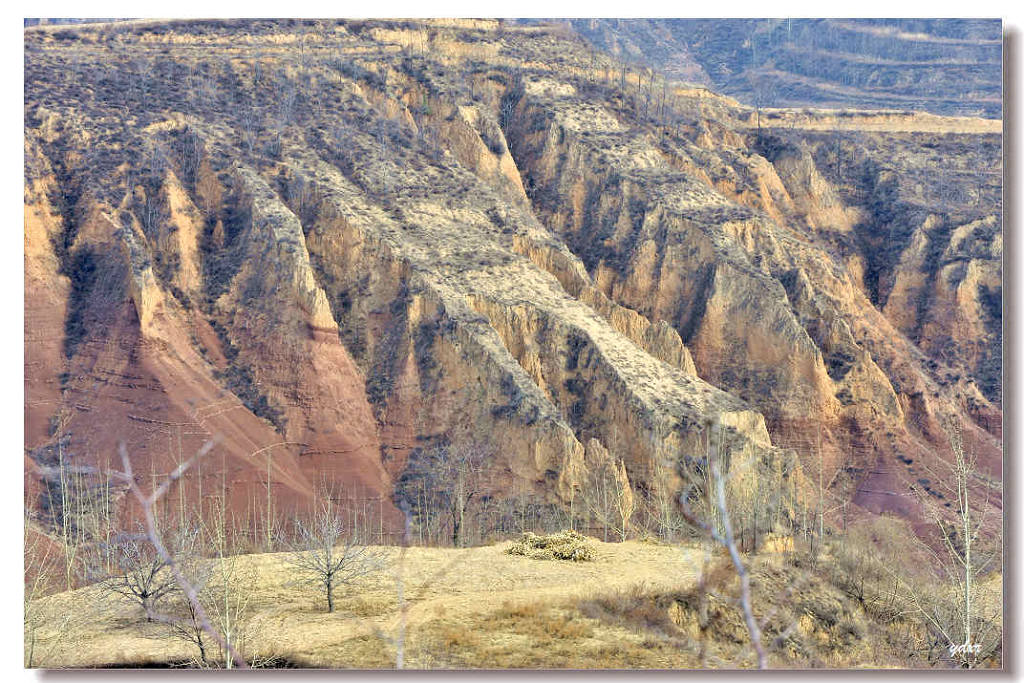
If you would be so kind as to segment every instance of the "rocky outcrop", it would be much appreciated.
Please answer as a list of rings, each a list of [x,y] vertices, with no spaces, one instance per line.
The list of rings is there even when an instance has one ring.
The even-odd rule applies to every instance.
[[[584,441],[596,437],[634,472],[647,472],[653,459],[671,460],[697,449],[700,415],[742,412],[746,406],[685,372],[687,356],[678,335],[614,304],[593,290],[577,261],[566,256],[559,262],[570,291],[536,262],[558,258],[560,250],[534,247],[544,234],[528,213],[509,211],[499,224],[489,218],[497,209],[481,190],[473,204],[451,217],[439,206],[446,182],[479,183],[468,175],[436,178],[424,197],[407,200],[401,219],[392,218],[360,191],[359,182],[368,182],[357,171],[351,179],[310,154],[295,149],[288,180],[309,185],[315,198],[307,230],[319,267],[343,309],[341,336],[359,349],[384,430],[398,443],[387,445],[389,465],[399,472],[412,443],[436,440],[463,424],[479,438],[489,438],[501,461],[495,468],[534,483],[542,493],[546,477],[557,476],[557,493],[566,500],[577,485]],[[736,422],[737,430],[770,449],[763,423]],[[603,303],[607,318],[570,293],[588,287],[594,301]],[[645,353],[632,339],[659,349],[680,371]],[[417,413],[410,406],[423,404],[430,393],[447,397],[444,402]],[[373,293],[357,302],[351,294],[360,288]]]
[[[634,310],[617,304],[596,287],[580,260],[568,251],[563,244],[551,240],[549,236],[528,233],[525,237],[516,236],[513,241],[515,251],[526,256],[535,264],[555,276],[564,290],[602,315],[617,330],[654,357],[682,370],[686,374],[696,377],[696,369],[691,355],[674,328],[663,321],[654,323]]]
[[[459,162],[497,190],[510,201],[523,205],[527,201],[519,173],[494,113],[487,109],[476,106],[458,106],[450,120],[442,121],[437,128],[447,147]]]
[[[38,175],[26,177],[24,224],[25,312],[24,336],[25,350],[25,415],[25,449],[37,448],[51,438],[60,419],[61,391],[61,377],[65,370],[65,323],[71,287],[68,277],[61,272],[63,266],[53,246],[64,242],[64,228],[62,218],[49,201],[48,196],[54,186],[51,167],[36,144],[26,140],[26,159],[32,161]]]
[[[947,220],[931,214],[913,233],[891,275],[891,286],[883,310],[899,329],[933,358],[952,368],[943,379],[957,382],[962,374],[969,373],[983,380],[990,396],[999,401],[999,386],[991,374],[995,360],[1001,353],[1001,332],[1002,252],[1001,235],[994,215],[956,226],[950,225]]]
[[[759,137],[754,150],[728,152],[719,158],[734,159],[760,151],[768,154],[767,192],[738,196],[755,211],[727,199],[692,170],[701,164],[684,159],[695,152],[693,142],[661,143],[660,150],[623,121],[629,114],[608,109],[598,112],[573,91],[527,84],[523,88],[512,124],[506,132],[518,164],[533,189],[531,198],[545,221],[580,255],[598,287],[611,299],[651,320],[671,323],[692,353],[700,376],[739,395],[768,416],[774,438],[804,452],[822,449],[835,477],[864,466],[884,452],[889,459],[911,447],[917,456],[945,445],[939,421],[962,415],[991,466],[998,470],[999,437],[977,388],[963,382],[952,387],[874,307],[862,291],[862,273],[851,273],[829,253],[833,245],[848,240],[860,211],[846,207],[833,187],[817,169],[809,148],[788,147],[765,150]],[[859,462],[849,453],[863,451],[866,440],[876,451]],[[743,160],[744,175],[760,166]],[[742,140],[724,143],[742,149]]]
[[[240,231],[225,248],[231,252],[230,258],[240,264],[225,292],[212,305],[224,332],[224,341],[237,353],[228,380],[239,385],[239,391],[252,392],[251,398],[281,435],[283,441],[302,445],[301,468],[311,481],[323,476],[387,497],[390,482],[380,462],[378,436],[364,388],[364,379],[338,337],[336,324],[324,290],[316,283],[300,222],[261,177],[248,168],[238,167],[230,171],[245,220]]]

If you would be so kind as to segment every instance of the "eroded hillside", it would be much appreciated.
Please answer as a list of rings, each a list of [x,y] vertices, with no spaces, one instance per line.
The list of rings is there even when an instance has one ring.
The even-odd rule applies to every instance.
[[[487,442],[490,493],[498,498],[519,489],[548,504],[571,502],[591,461],[610,454],[621,459],[635,490],[652,495],[656,468],[704,453],[707,424],[724,424],[754,462],[799,483],[801,468],[822,476],[834,498],[862,510],[918,514],[904,486],[946,448],[942,420],[958,419],[991,476],[1000,476],[999,323],[991,304],[1001,296],[999,192],[974,192],[973,174],[950,172],[939,186],[919,180],[928,153],[949,156],[994,179],[1000,171],[997,139],[955,119],[937,119],[949,132],[934,135],[935,118],[904,117],[902,134],[879,134],[871,117],[839,144],[853,159],[831,163],[827,117],[805,114],[801,124],[777,129],[734,101],[630,72],[562,28],[481,21],[260,22],[138,22],[25,32],[26,453],[29,479],[45,476],[59,460],[105,463],[125,439],[140,472],[165,472],[215,434],[217,467],[189,474],[187,489],[199,497],[229,476],[233,508],[252,516],[270,495],[282,510],[302,503],[324,477],[382,501],[378,515],[393,522],[392,487],[415,452],[442,442]],[[974,202],[936,201],[949,185]]]

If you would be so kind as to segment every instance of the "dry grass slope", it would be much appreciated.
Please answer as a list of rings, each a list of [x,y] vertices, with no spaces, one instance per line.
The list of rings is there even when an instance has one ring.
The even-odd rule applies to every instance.
[[[466,549],[408,548],[402,569],[407,607],[406,667],[412,668],[747,668],[755,665],[736,600],[737,580],[724,558],[694,545],[666,545],[635,541],[611,544],[573,534],[572,538],[592,549],[593,561],[567,562],[509,554],[507,543]],[[876,601],[855,598],[846,575],[833,559],[789,551],[751,556],[756,617],[762,621],[772,667],[887,667],[928,666],[915,657],[923,643],[921,629],[894,612],[883,591]],[[251,649],[274,665],[325,668],[392,668],[400,619],[396,580],[398,549],[388,548],[392,561],[389,571],[361,581],[338,598],[336,613],[324,613],[320,594],[296,584],[283,553],[234,557],[237,575],[252,578],[244,588],[250,610],[244,624]],[[103,667],[187,665],[195,655],[184,643],[166,638],[164,626],[146,623],[142,613],[109,601],[109,595],[93,586],[42,598],[34,606],[37,613],[74,614],[61,633],[43,628],[37,635],[40,651],[50,652],[45,667]],[[1001,577],[992,574],[985,583],[997,586]]]
[[[534,648],[530,639],[539,635],[571,641],[586,632],[534,623],[570,611],[578,601],[641,583],[666,592],[691,584],[698,568],[698,553],[693,549],[630,542],[614,545],[587,538],[594,555],[592,562],[553,562],[506,554],[507,543],[467,549],[409,548],[404,569],[405,593],[409,602],[407,666],[561,666],[555,654]],[[394,571],[371,577],[338,599],[336,613],[323,612],[322,597],[313,589],[297,587],[283,553],[238,556],[242,571],[251,572],[257,577],[249,592],[255,630],[260,634],[260,649],[300,666],[377,668],[394,666],[394,638],[399,622]],[[52,659],[41,664],[48,667],[88,667],[118,665],[150,665],[187,660],[194,655],[187,646],[163,637],[163,627],[146,623],[143,615],[122,604],[110,604],[109,595],[95,585],[42,598],[38,609],[78,614]],[[467,645],[487,641],[495,659],[472,660]],[[618,636],[603,630],[588,644],[598,647],[614,643]],[[44,630],[38,636],[42,643],[52,639],[58,634]],[[565,623],[589,620],[566,614]],[[392,548],[392,570],[396,569],[397,549]]]

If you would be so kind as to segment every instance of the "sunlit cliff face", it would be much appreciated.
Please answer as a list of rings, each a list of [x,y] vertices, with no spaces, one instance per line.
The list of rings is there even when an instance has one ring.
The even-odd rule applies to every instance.
[[[707,454],[709,425],[721,425],[739,462],[784,482],[789,510],[812,479],[857,515],[891,511],[916,521],[918,504],[902,492],[947,448],[943,425],[956,420],[989,476],[1001,477],[1001,174],[999,122],[920,115],[764,112],[613,60],[562,27],[477,21],[247,22],[134,23],[25,33],[26,477],[42,492],[36,467],[62,459],[103,464],[125,440],[140,472],[166,472],[209,437],[219,439],[207,466],[186,476],[185,493],[195,499],[221,486],[239,515],[302,506],[325,478],[378,503],[383,523],[394,524],[393,489],[411,456],[442,442],[486,444],[490,493],[497,498],[522,490],[549,504],[569,504],[593,460],[611,453],[641,496],[680,482],[656,474]],[[735,494],[755,495],[751,478]]]

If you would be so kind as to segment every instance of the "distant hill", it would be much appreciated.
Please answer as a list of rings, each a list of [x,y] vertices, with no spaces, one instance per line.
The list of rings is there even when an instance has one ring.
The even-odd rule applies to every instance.
[[[120,18],[47,18],[24,18],[23,23],[24,27],[48,25],[69,25],[78,24],[101,23],[121,21],[125,21],[128,19]]]
[[[842,108],[918,110],[947,115],[965,115],[1001,118],[1001,21],[997,19],[904,19],[896,20],[840,19],[667,19],[640,20],[582,19],[571,22],[574,28],[598,48],[631,60],[645,61],[673,77],[705,84],[751,105]]]

